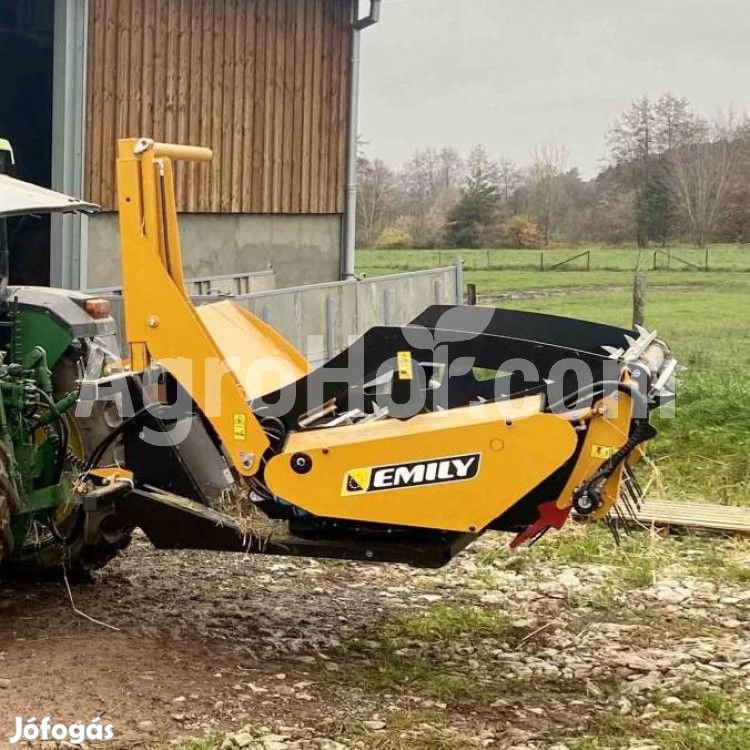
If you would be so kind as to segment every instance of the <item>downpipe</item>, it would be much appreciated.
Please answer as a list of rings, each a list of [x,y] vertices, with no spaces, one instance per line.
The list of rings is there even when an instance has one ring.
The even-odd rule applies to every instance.
[[[370,10],[368,15],[362,18],[358,18],[352,22],[352,37],[350,67],[350,92],[349,137],[347,152],[347,171],[345,193],[345,206],[343,247],[341,257],[341,279],[346,280],[355,278],[355,256],[357,193],[357,148],[360,78],[361,48],[361,31],[379,22],[380,18],[381,0],[370,0]]]

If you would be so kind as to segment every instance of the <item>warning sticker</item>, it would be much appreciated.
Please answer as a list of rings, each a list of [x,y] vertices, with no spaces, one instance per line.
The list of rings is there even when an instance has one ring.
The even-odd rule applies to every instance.
[[[412,356],[410,351],[400,351],[397,353],[398,375],[399,380],[406,381],[410,381],[413,379]]]
[[[609,459],[611,457],[616,453],[617,447],[594,444],[591,450],[591,457],[596,459],[603,460]]]
[[[235,413],[233,416],[233,435],[234,439],[240,441],[246,439],[247,435],[246,415],[243,413]]]

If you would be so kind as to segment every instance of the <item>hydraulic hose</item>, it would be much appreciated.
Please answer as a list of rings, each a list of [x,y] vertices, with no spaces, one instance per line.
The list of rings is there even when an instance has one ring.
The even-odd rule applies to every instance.
[[[124,420],[116,427],[95,447],[85,465],[84,474],[98,466],[99,462],[106,451],[125,429],[148,413],[150,405],[142,407],[130,417]]]
[[[547,405],[546,411],[553,411],[560,408],[567,409],[567,404],[571,399],[575,397],[577,401],[584,397],[596,395],[599,390],[603,392],[606,387],[610,387],[614,390],[624,393],[629,396],[640,406],[645,408],[644,415],[648,413],[648,399],[638,389],[629,384],[613,380],[602,380],[588,385],[582,389],[568,393],[561,397],[558,401]]]
[[[45,402],[53,415],[54,421],[58,427],[58,433],[59,443],[56,447],[57,455],[55,469],[55,476],[58,482],[63,472],[68,450],[69,438],[69,432],[67,424],[51,396],[42,389],[35,385],[34,390]]]

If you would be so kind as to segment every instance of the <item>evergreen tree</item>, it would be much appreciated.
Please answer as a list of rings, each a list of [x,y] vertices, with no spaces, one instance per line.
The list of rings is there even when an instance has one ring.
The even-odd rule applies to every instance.
[[[499,197],[499,189],[497,181],[497,167],[482,146],[476,146],[468,158],[468,173],[460,199],[454,207],[448,212],[446,230],[446,240],[450,246],[472,248],[479,245],[484,228],[492,221]]]

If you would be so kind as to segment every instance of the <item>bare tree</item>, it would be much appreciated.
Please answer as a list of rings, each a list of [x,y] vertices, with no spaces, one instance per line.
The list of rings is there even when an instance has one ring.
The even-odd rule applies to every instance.
[[[719,222],[719,227],[724,238],[734,242],[750,242],[750,134],[743,131],[735,165],[727,187],[727,191],[722,203],[721,218]]]
[[[683,97],[678,97],[670,93],[665,93],[653,104],[653,133],[652,137],[654,152],[660,155],[666,154],[693,139],[695,135],[696,119],[691,110],[688,100]]]
[[[502,200],[506,205],[510,204],[512,198],[522,182],[522,178],[521,171],[516,164],[510,159],[503,157],[497,163],[498,186]]]
[[[439,188],[440,176],[440,157],[437,150],[431,147],[417,150],[409,161],[403,166],[400,177],[403,186],[410,201],[416,208],[424,211],[428,210],[430,202]]]
[[[357,237],[358,245],[362,247],[373,247],[381,232],[393,219],[396,202],[396,193],[395,177],[392,169],[380,159],[369,160],[361,157],[358,161],[357,226]]]
[[[696,120],[693,127],[693,136],[691,140],[672,150],[669,155],[669,172],[672,185],[686,219],[694,243],[699,247],[704,247],[716,225],[732,174],[738,163],[742,147],[741,132],[744,126],[737,123],[734,115],[730,114],[711,122]]]
[[[608,137],[611,159],[614,164],[621,165],[628,165],[637,164],[643,167],[647,167],[654,152],[654,115],[651,101],[646,96],[632,102],[628,108],[620,116],[610,130]]]
[[[541,230],[545,245],[549,245],[564,191],[561,178],[567,170],[568,158],[567,147],[556,145],[536,149],[529,175],[529,190],[530,204],[534,218]]]
[[[456,194],[465,178],[466,170],[465,164],[463,159],[457,150],[453,147],[445,147],[440,150],[438,157],[438,187],[441,192],[448,192]]]
[[[645,247],[651,239],[658,239],[666,245],[673,218],[673,195],[667,175],[667,155],[695,138],[695,118],[686,99],[667,93],[654,102],[646,97],[633,101],[610,130],[608,136],[611,162],[615,165],[623,188],[633,194],[636,237],[639,247]]]
[[[649,227],[651,223],[651,208],[650,191],[652,184],[652,164],[656,150],[654,141],[655,135],[654,106],[647,96],[632,102],[617,120],[610,130],[608,136],[611,162],[620,169],[625,188],[632,191],[635,203],[636,231],[636,239],[639,247],[647,246],[649,239]]]

